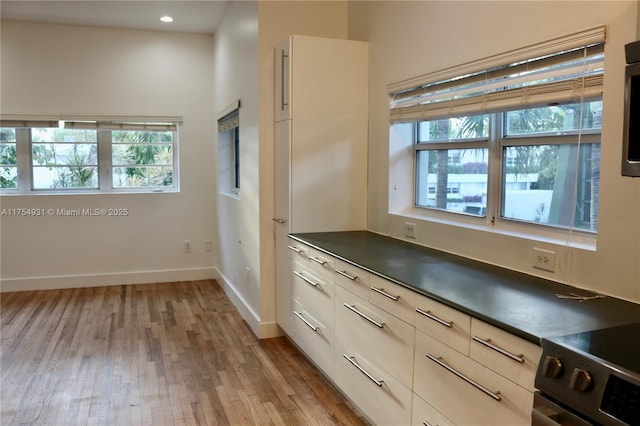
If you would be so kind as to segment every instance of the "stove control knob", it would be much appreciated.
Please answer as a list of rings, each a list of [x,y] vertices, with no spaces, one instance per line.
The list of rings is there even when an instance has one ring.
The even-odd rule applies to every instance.
[[[580,392],[584,392],[588,391],[591,387],[592,383],[592,377],[590,373],[586,370],[578,368],[575,368],[571,376],[569,385],[570,389],[576,391]]]
[[[547,355],[544,360],[543,365],[542,372],[543,376],[551,378],[556,378],[560,376],[563,369],[563,365],[560,359],[551,355]]]

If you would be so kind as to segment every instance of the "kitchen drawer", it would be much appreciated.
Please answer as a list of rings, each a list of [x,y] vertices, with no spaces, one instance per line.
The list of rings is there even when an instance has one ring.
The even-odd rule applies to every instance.
[[[416,296],[415,291],[409,289],[380,277],[372,274],[370,277],[369,301],[374,305],[397,317],[410,324],[414,324],[415,320]]]
[[[311,249],[309,257],[309,266],[311,270],[319,275],[323,276],[332,281],[334,280],[335,268],[335,264],[336,260],[334,257],[314,249]]]
[[[466,355],[470,354],[469,353],[471,320],[470,316],[434,300],[421,295],[417,295],[416,304],[415,324],[417,329]]]
[[[414,392],[454,423],[461,425],[530,425],[533,402],[533,393],[496,373],[457,351],[418,331],[416,337],[415,371]]]
[[[356,350],[350,350],[336,340],[335,347],[335,383],[340,389],[375,425],[410,425],[412,396],[411,390],[363,354]]]
[[[307,266],[309,261],[310,251],[310,247],[304,244],[298,242],[289,238],[287,248],[289,251],[289,258]]]
[[[294,262],[292,270],[292,280],[291,297],[295,299],[305,306],[306,310],[310,312],[319,320],[332,329],[334,317],[333,313],[334,305],[333,301],[334,295],[334,283],[325,278],[312,273],[310,269],[305,267],[298,263]]]
[[[416,394],[413,394],[412,419],[412,426],[455,426],[452,422]]]
[[[362,269],[340,260],[336,260],[335,269],[335,283],[344,288],[364,299],[368,299],[368,295],[370,288],[370,273]]]
[[[410,388],[413,380],[413,353],[415,334],[415,329],[408,324],[336,285],[335,290],[335,339],[341,341],[342,345],[347,350],[355,351],[373,362],[388,373]]]
[[[333,370],[334,356],[333,343],[334,337],[332,328],[328,325],[324,323],[307,310],[305,306],[296,299],[292,299],[292,308],[293,306],[292,320],[293,340],[312,362],[320,368],[328,377],[333,378]]]
[[[473,317],[471,325],[472,340],[470,350],[470,356],[480,363],[529,390],[534,392],[534,380],[539,359],[541,355],[541,347],[488,324]]]

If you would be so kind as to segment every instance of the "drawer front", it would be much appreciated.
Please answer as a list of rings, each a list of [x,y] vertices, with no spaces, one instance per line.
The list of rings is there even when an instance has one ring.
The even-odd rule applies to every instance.
[[[376,425],[405,425],[410,423],[412,396],[411,390],[405,386],[379,366],[358,351],[350,350],[342,345],[336,339],[335,348],[335,370],[334,381],[343,393],[347,395],[370,420]]]
[[[415,324],[417,329],[466,355],[469,355],[470,334],[471,320],[470,316],[429,298],[417,294]]]
[[[333,365],[334,361],[333,340],[333,330],[307,310],[305,306],[295,299],[292,299],[293,312],[292,315],[292,337],[294,341],[311,360],[329,377],[333,379]]]
[[[452,422],[417,395],[414,392],[413,397],[412,420],[412,426],[454,426]]]
[[[416,343],[414,392],[445,416],[456,424],[491,425],[530,425],[533,402],[533,393],[519,386],[457,351],[422,333],[417,331]]]
[[[541,347],[488,324],[473,317],[471,330],[472,338],[470,350],[470,356],[475,360],[532,392],[534,391],[534,381],[537,367],[541,354]]]
[[[302,303],[308,311],[333,330],[334,289],[335,285],[327,279],[311,272],[309,268],[306,268],[298,263],[294,263],[292,271],[292,284],[291,293],[292,297]]]
[[[335,265],[336,259],[333,257],[317,250],[311,249],[309,257],[309,266],[312,271],[317,274],[327,278],[328,280],[333,281],[335,272]]]
[[[306,266],[308,266],[309,259],[310,253],[310,247],[289,238],[288,240],[287,251],[288,249],[290,259]]]
[[[335,283],[364,299],[368,299],[368,295],[370,288],[370,273],[341,260],[336,260],[335,269]]]
[[[340,340],[343,346],[349,350],[356,351],[370,360],[410,388],[413,378],[413,353],[415,334],[415,329],[410,325],[372,305],[364,300],[336,285],[335,292],[335,337],[336,341]]]
[[[399,318],[408,323],[413,325],[415,321],[416,293],[408,288],[399,285],[375,275],[371,275],[370,280],[369,301],[374,305]]]

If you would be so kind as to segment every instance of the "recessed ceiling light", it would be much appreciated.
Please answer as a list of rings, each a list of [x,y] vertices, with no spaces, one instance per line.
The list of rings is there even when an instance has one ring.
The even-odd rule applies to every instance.
[[[173,22],[173,18],[170,16],[162,16],[160,19],[161,21],[165,23],[169,23]]]

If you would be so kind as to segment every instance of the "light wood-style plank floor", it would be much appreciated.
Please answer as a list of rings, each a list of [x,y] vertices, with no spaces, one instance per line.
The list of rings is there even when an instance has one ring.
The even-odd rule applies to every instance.
[[[10,293],[1,294],[1,351],[0,355],[1,421],[2,425],[190,425],[296,425],[329,424],[359,425],[365,422],[331,384],[283,337],[258,341],[215,280],[200,281]]]

